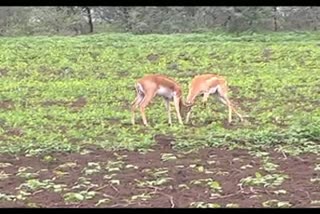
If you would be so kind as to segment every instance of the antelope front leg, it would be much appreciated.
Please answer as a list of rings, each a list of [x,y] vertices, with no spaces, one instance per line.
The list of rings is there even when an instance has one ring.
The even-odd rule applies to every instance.
[[[227,98],[226,99],[226,100],[229,106],[230,110],[228,111],[232,111],[231,110],[239,117],[241,122],[243,121],[243,118],[241,114],[237,112],[230,100]],[[231,114],[230,112],[229,114]]]
[[[135,99],[132,103],[131,109],[132,117],[131,119],[132,125],[135,125],[135,111],[136,109],[143,99],[143,96],[139,95],[137,95],[137,97]]]
[[[190,110],[187,114],[186,119],[186,123],[188,123],[190,118],[191,112],[193,110]]]
[[[146,118],[145,112],[145,108],[144,107],[140,107],[140,111],[142,116],[143,123],[145,126],[149,126]]]
[[[206,107],[206,104],[209,97],[210,93],[206,92],[203,94],[203,97],[202,102],[204,107]]]
[[[177,115],[179,122],[179,123],[183,125],[183,123],[180,112],[179,108],[180,106],[179,105],[180,103],[179,102],[180,100],[175,96],[172,98],[174,99],[174,103]]]
[[[167,99],[165,99],[165,104],[168,115],[168,121],[171,126],[172,124],[172,122],[170,110],[170,101]]]
[[[227,101],[226,97],[220,96],[219,95],[219,100],[228,107],[228,123],[230,124],[232,121],[232,111],[231,107],[230,102]]]
[[[229,97],[219,97],[220,101],[226,105],[228,106],[229,113],[228,116],[228,123],[231,123],[232,121],[232,111],[234,111],[240,119],[240,121],[243,121],[243,119],[242,115],[237,112],[233,106],[231,102],[228,98]]]
[[[132,112],[131,115],[132,113],[131,120],[132,125],[135,125],[135,112],[133,110]]]
[[[140,106],[140,111],[142,116],[143,122],[144,125],[147,126],[148,126],[148,124],[145,113],[145,109],[149,104],[151,100],[152,100],[155,95],[155,93],[151,94],[153,93],[147,93],[149,94],[145,94],[145,96],[143,100],[141,101]]]

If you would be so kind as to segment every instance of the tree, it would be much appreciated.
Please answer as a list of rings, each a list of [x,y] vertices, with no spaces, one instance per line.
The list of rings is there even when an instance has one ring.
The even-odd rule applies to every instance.
[[[0,7],[0,35],[4,36],[11,35],[24,35],[29,34],[28,32],[30,31],[29,26],[29,21],[31,14],[31,8],[25,7]]]
[[[278,30],[277,15],[277,7],[273,7],[274,15],[273,13],[274,21],[274,31],[277,31]]]
[[[87,20],[88,18],[89,30],[90,28],[89,32],[92,33],[93,33],[94,28],[93,27],[93,23],[91,9],[88,7],[83,7],[84,10],[86,14]]]

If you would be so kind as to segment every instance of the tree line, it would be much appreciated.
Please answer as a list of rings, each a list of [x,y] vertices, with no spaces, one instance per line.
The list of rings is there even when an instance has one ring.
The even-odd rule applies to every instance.
[[[201,7],[188,7],[184,6],[176,7],[157,7],[153,6],[139,7],[89,7],[85,6],[57,7],[0,7],[0,36],[41,35],[79,35],[92,33],[109,32],[129,32],[137,34],[162,33],[164,34],[173,33],[184,33],[201,32],[217,30],[228,32],[237,32],[250,31],[254,32],[269,31],[315,31],[319,29],[319,18],[320,7],[227,7],[215,7],[211,6]]]

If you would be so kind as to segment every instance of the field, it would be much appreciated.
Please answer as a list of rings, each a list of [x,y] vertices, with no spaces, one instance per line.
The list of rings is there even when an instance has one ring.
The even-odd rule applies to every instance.
[[[320,70],[320,33],[243,34],[238,35],[211,33],[201,34],[152,35],[106,34],[72,37],[0,37],[0,207],[320,207],[320,157]],[[131,125],[130,104],[135,96],[134,81],[148,73],[161,73],[172,77],[182,84],[184,99],[187,95],[188,85],[194,75],[204,73],[216,73],[226,77],[230,88],[229,98],[246,118],[241,123],[235,115],[232,125],[227,123],[227,108],[212,96],[205,108],[198,99],[189,124],[179,125],[172,107],[173,126],[168,126],[164,101],[158,96],[146,110],[150,127],[143,127],[139,111],[135,127]]]

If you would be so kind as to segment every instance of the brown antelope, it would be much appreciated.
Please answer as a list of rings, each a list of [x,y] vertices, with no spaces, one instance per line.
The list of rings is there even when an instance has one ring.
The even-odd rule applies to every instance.
[[[232,111],[234,111],[239,117],[241,121],[243,121],[243,117],[236,111],[231,102],[228,98],[227,94],[228,90],[227,82],[224,77],[214,74],[201,74],[203,75],[198,75],[193,78],[189,87],[189,91],[186,102],[186,106],[189,106],[188,112],[186,118],[186,123],[190,122],[189,121],[190,116],[191,112],[191,106],[193,106],[196,97],[203,94],[203,98],[202,101],[204,105],[207,102],[209,95],[213,94],[217,94],[220,101],[224,104],[228,106],[229,112],[228,118],[228,122],[231,123],[232,119]]]
[[[164,98],[166,109],[168,113],[168,121],[170,125],[172,124],[170,110],[170,101],[173,101],[178,119],[180,124],[184,124],[181,117],[181,112],[185,112],[191,109],[186,108],[182,100],[182,91],[180,85],[172,79],[163,75],[159,74],[150,74],[152,75],[147,75],[140,79],[136,81],[135,87],[137,95],[135,99],[132,103],[131,111],[132,113],[132,124],[135,125],[135,111],[139,105],[142,118],[144,126],[149,126],[145,114],[145,108],[149,105],[151,100],[157,95],[161,96]]]

